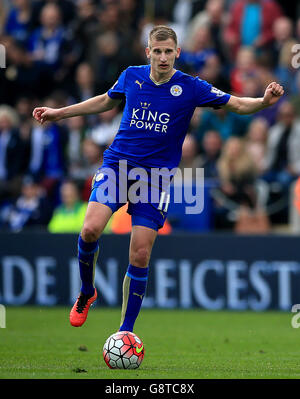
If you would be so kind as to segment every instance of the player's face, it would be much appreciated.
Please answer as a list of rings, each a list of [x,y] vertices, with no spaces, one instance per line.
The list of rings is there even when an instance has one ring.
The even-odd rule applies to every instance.
[[[150,59],[151,69],[152,74],[166,77],[169,75],[171,75],[173,70],[175,59],[179,57],[180,53],[180,48],[177,48],[173,39],[170,38],[164,41],[159,41],[152,39],[150,43],[150,47],[146,47],[146,56]]]

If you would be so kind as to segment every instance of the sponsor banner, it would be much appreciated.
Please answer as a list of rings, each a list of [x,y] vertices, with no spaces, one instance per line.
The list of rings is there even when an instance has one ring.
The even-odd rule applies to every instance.
[[[242,236],[210,234],[212,235],[181,235],[159,236],[153,249],[147,293],[143,303],[143,307],[172,308],[199,308],[211,310],[247,310],[262,311],[272,309],[290,311],[293,305],[300,302],[300,262],[297,237],[277,236]],[[0,303],[6,305],[21,305],[32,304],[52,306],[72,304],[80,289],[80,281],[77,260],[77,235],[37,233],[18,234],[0,234]],[[94,283],[100,292],[98,306],[121,306],[123,277],[127,268],[128,260],[129,235],[104,235],[100,241],[100,250]]]

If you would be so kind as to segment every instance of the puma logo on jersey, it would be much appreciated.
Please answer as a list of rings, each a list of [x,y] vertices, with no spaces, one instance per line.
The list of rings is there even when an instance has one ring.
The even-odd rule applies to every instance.
[[[144,81],[141,83],[137,80],[134,82],[139,85],[140,89],[142,89],[142,84],[143,86]]]
[[[142,301],[143,299],[144,294],[141,294],[141,295],[135,292],[132,294],[135,295],[141,298]]]

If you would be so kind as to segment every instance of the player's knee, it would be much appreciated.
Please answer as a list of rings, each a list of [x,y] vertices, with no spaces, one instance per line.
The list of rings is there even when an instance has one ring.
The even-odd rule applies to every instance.
[[[132,251],[131,254],[131,258],[130,263],[138,267],[146,267],[148,264],[150,256],[150,252],[147,248],[141,247],[137,249]]]
[[[85,224],[82,229],[81,234],[82,239],[87,242],[92,242],[97,241],[100,236],[100,233],[96,226],[88,225],[90,224]]]

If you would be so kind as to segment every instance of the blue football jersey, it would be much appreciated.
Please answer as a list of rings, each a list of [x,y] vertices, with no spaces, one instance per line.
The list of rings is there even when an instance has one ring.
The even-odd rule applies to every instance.
[[[128,163],[136,166],[161,168],[165,167],[169,169],[177,167],[181,159],[182,145],[194,111],[196,107],[216,107],[225,105],[231,96],[217,89],[207,82],[189,75],[177,70],[168,82],[158,85],[153,82],[150,77],[150,65],[130,67],[123,71],[115,85],[107,93],[113,99],[126,99],[125,107],[119,129],[112,144],[105,152],[105,158],[118,159],[126,159]]]

